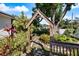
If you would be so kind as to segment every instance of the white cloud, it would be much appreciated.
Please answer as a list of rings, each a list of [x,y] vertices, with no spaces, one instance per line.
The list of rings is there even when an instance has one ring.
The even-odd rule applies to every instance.
[[[20,11],[28,12],[29,10],[27,7],[23,6],[17,6],[13,8],[10,7],[5,5],[6,4],[0,4],[0,11],[5,11],[3,12],[9,11],[13,11],[22,12]]]
[[[4,4],[0,4],[0,11],[6,11],[10,9],[9,7],[8,7]]]
[[[12,10],[17,11],[22,12],[20,11],[28,12],[29,11],[28,8],[27,8],[24,6],[17,6]]]
[[[72,9],[79,8],[79,2],[76,6],[72,6]]]

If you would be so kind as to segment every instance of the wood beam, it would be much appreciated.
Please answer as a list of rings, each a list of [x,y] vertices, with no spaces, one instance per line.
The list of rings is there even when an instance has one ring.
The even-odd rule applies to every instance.
[[[36,9],[36,12],[32,17],[30,21],[26,26],[27,29],[32,23],[36,17],[36,16],[41,15],[39,16],[46,20],[47,23],[53,27],[53,23],[51,22],[47,16],[38,9],[37,11]]]
[[[48,24],[52,26],[53,26],[53,24],[49,19],[44,13],[40,11],[40,9],[37,10],[37,11],[40,16],[44,19],[45,19]]]
[[[27,29],[32,23],[38,14],[37,11],[33,16],[30,21],[26,26]]]

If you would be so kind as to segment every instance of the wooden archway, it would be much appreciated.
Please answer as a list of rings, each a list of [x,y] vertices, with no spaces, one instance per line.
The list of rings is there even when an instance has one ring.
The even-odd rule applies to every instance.
[[[53,22],[51,22],[47,16],[42,12],[41,11],[40,9],[37,9],[35,13],[32,17],[28,24],[27,23],[26,28],[28,28],[28,32],[30,28],[29,26],[33,23],[33,22],[37,16],[39,16],[45,20],[49,25],[50,29],[50,53],[51,55],[52,47],[52,43],[51,42],[53,38],[52,39],[53,35],[53,30],[52,32],[53,28]],[[29,34],[28,38],[31,40],[31,36],[29,35],[30,34],[30,31],[29,33],[28,36]],[[30,45],[30,42],[29,43]]]
[[[46,15],[42,12],[41,11],[40,9],[37,9],[35,13],[32,17],[30,21],[26,26],[26,28],[30,28],[28,27],[32,24],[36,17],[40,15],[41,19],[42,18],[49,24],[50,28],[50,36],[52,36],[53,23],[52,23]]]

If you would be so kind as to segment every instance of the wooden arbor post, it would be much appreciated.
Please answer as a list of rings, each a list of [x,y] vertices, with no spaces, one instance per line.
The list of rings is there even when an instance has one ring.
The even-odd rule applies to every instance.
[[[31,38],[30,26],[28,28],[28,35],[27,36],[29,42]]]
[[[30,53],[31,52],[30,48],[31,50],[30,43],[31,45],[30,39],[31,41],[31,30],[30,32],[31,27],[29,26],[27,29],[27,40],[26,40],[28,44],[27,45],[26,51],[27,49],[26,53]]]

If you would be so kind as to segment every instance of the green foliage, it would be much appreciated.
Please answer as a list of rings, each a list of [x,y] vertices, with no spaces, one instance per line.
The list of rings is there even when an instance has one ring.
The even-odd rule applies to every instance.
[[[69,42],[73,43],[78,41],[78,40],[69,36],[63,35],[59,35],[57,34],[54,36],[57,41],[65,42]]]
[[[66,19],[67,20],[62,20],[59,25],[60,27],[66,29],[67,28],[71,28],[70,24],[70,20]]]
[[[40,37],[40,40],[45,43],[49,43],[50,39],[50,36],[46,34],[42,34]]]
[[[17,36],[14,38],[14,43],[13,41],[14,46],[12,47],[17,48],[17,46],[22,47],[27,43],[27,37],[25,32],[21,32],[15,35]]]
[[[77,20],[71,21],[67,19],[66,20],[62,20],[60,24],[61,29],[62,28],[65,28],[66,30],[64,34],[68,36],[70,35],[74,35],[74,32],[75,34],[77,27],[78,29],[78,24],[79,24]]]
[[[0,48],[4,47],[4,45],[9,45],[11,48],[11,54],[9,55],[16,55],[17,56],[22,54],[26,45],[27,45],[28,41],[27,36],[27,32],[22,32],[24,31],[17,33],[15,38],[11,39],[12,38],[6,38],[2,40],[0,40]]]
[[[6,42],[6,40],[2,39],[4,40],[0,39],[0,48],[2,48],[2,47]]]
[[[14,19],[13,24],[17,30],[18,31],[24,31],[24,29],[27,29],[25,28],[27,23],[28,23],[29,19],[28,21],[27,18],[24,14],[25,13],[21,12],[21,15],[15,17],[15,21]]]
[[[67,28],[65,32],[63,33],[68,36],[73,35],[73,34],[75,30],[72,28]]]
[[[34,34],[35,34],[39,36],[43,34],[48,34],[49,36],[49,29],[48,29],[46,24],[43,25],[43,23],[40,27],[36,27],[34,26],[33,30],[34,28],[33,33]]]
[[[52,19],[53,17],[54,11],[56,16],[55,17],[55,22],[58,22],[60,17],[62,13],[62,10],[63,4],[57,4],[59,3],[55,4],[51,3],[50,4],[48,3],[42,4],[44,3],[36,3],[36,7],[34,8],[33,9],[34,12],[34,9],[40,9],[46,16],[51,18],[52,22],[53,20]],[[39,19],[39,18],[38,17],[38,19]]]
[[[35,30],[34,28],[33,34],[35,34],[39,36],[43,34],[49,34],[48,29],[40,28],[36,28]]]
[[[13,50],[12,56],[19,56],[24,53],[21,51],[15,50],[14,52]]]
[[[79,26],[75,31],[74,36],[78,38],[79,38]]]
[[[41,11],[45,14],[47,15],[45,16],[51,17],[52,13],[51,14],[51,9],[54,10],[58,9],[57,10],[57,11],[61,10],[56,8],[61,7],[59,6],[63,4],[55,4],[49,3],[51,4],[47,3],[45,4],[41,3],[37,3],[36,6],[37,10],[38,8],[42,10]]]
[[[33,25],[36,27],[40,27],[41,26],[40,21],[37,17],[33,22]]]
[[[68,10],[69,11],[70,10],[72,5],[74,4],[72,3],[62,3],[64,4],[58,3],[44,3],[46,4],[42,3],[36,3],[36,7],[34,8],[33,9],[34,12],[34,9],[40,9],[46,16],[51,18],[51,20],[52,22],[54,17],[54,19],[56,24],[59,23],[57,22],[61,20],[59,19],[63,16],[61,16],[63,13],[63,8],[64,6],[65,10],[64,13],[65,11],[64,17]],[[55,18],[54,16],[55,13]],[[67,8],[65,8],[65,7],[66,7]]]

